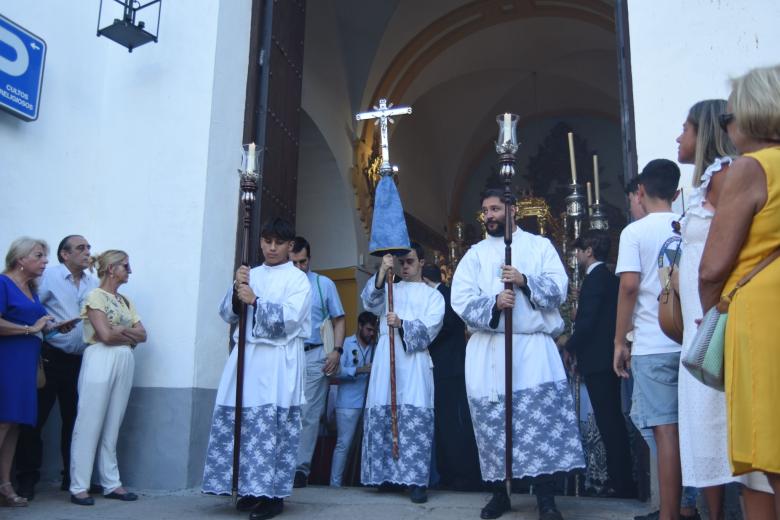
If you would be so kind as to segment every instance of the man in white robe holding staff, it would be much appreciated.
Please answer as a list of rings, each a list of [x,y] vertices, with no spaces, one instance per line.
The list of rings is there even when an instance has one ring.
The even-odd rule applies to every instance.
[[[566,298],[568,278],[558,254],[548,239],[525,232],[516,226],[512,199],[512,265],[504,265],[505,206],[502,189],[490,188],[481,193],[481,205],[488,237],[472,247],[459,262],[453,279],[451,302],[472,333],[467,346],[465,371],[467,392],[478,448],[483,481],[494,483],[493,496],[481,513],[481,519],[497,518],[512,507],[505,486],[505,395],[504,310],[512,309],[512,478],[534,477],[534,488],[541,520],[558,520],[563,518],[555,506],[552,473],[585,467],[573,402],[563,365],[553,338],[563,330],[564,323],[558,309]],[[512,282],[513,290],[503,289],[506,282]]]
[[[291,263],[288,257],[295,235],[294,227],[283,218],[271,218],[261,229],[261,241],[264,263],[251,269],[246,266],[238,267],[232,287],[227,292],[220,306],[220,315],[227,323],[237,323],[242,302],[248,306],[247,316],[238,492],[238,510],[251,511],[250,520],[265,520],[282,513],[284,497],[291,495],[301,426],[301,405],[304,401],[303,390],[303,373],[305,365],[303,342],[310,334],[311,286],[305,274]],[[230,495],[232,490],[233,457],[238,348],[234,348],[228,359],[218,388],[205,465],[202,488],[204,493]],[[238,342],[238,330],[233,338]]]
[[[361,480],[366,485],[399,484],[409,486],[411,500],[415,503],[426,503],[434,425],[434,403],[433,364],[427,349],[442,327],[445,309],[442,295],[422,281],[423,248],[412,241],[409,253],[399,257],[401,281],[393,283],[392,278],[394,258],[390,253],[383,257],[379,272],[368,281],[362,293],[363,306],[380,317],[379,336],[371,372],[365,408]],[[397,417],[397,453],[394,453],[394,434],[391,422],[392,392],[391,376],[396,379]],[[387,283],[392,283],[393,307],[388,306]],[[394,350],[394,367],[390,366],[390,348]]]

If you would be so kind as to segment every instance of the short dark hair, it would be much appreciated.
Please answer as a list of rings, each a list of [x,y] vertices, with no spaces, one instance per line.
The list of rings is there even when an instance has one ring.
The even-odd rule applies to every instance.
[[[412,241],[411,243],[410,241],[410,253],[412,249],[416,252],[418,260],[422,261],[423,260],[425,259],[425,255],[423,247],[417,242]]]
[[[608,233],[604,230],[588,229],[582,233],[580,237],[574,241],[573,246],[583,251],[590,247],[592,250],[594,258],[598,261],[606,261],[611,247],[611,240]]]
[[[441,272],[438,266],[431,264],[425,264],[422,269],[422,277],[427,279],[435,283],[441,283],[442,279],[441,276]]]
[[[646,194],[653,198],[665,200],[671,203],[675,195],[679,183],[680,173],[679,167],[672,161],[665,159],[657,159],[650,161],[643,169],[637,181],[644,187]]]
[[[271,239],[275,238],[284,241],[292,241],[295,237],[295,230],[292,224],[288,221],[280,217],[271,217],[262,226],[260,235],[262,238]]]
[[[637,194],[639,187],[639,180],[638,176],[636,176],[631,178],[625,187],[625,195]]]
[[[368,311],[364,311],[359,314],[358,319],[358,324],[360,328],[369,323],[370,323],[376,326],[377,324],[377,317],[372,313]]]
[[[300,236],[296,236],[293,241],[292,252],[296,254],[301,252],[305,247],[307,258],[311,258],[310,245],[308,241],[304,237]]]
[[[504,190],[497,188],[489,187],[480,192],[480,205],[486,199],[492,197],[496,197],[503,202],[504,198]],[[511,195],[511,203],[514,204],[517,200],[517,199],[513,192]]]
[[[66,262],[61,253],[65,251],[71,252],[71,247],[68,243],[71,238],[77,237],[82,235],[78,235],[72,234],[74,235],[68,235],[62,239],[58,246],[57,251],[57,258],[60,263]]]

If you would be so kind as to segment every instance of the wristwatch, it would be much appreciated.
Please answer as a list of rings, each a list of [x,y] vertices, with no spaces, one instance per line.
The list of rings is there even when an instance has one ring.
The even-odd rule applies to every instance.
[[[341,356],[342,355],[344,350],[342,346],[341,348],[340,346],[338,347],[334,347],[334,351],[338,352]]]

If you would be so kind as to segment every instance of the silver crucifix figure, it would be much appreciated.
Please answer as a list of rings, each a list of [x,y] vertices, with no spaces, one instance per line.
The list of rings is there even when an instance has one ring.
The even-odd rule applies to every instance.
[[[382,158],[382,163],[379,170],[388,171],[392,170],[389,158],[388,121],[394,122],[391,116],[411,114],[413,108],[406,106],[392,108],[392,103],[388,106],[386,98],[379,99],[379,105],[374,107],[374,111],[365,112],[356,114],[356,120],[358,121],[376,118],[375,124],[379,123],[380,127]]]

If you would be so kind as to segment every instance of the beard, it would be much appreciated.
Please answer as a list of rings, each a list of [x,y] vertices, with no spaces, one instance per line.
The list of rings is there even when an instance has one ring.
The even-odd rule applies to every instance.
[[[487,222],[485,228],[487,232],[490,236],[497,237],[503,237],[505,233],[505,224],[503,221],[499,221],[491,221]],[[491,230],[489,224],[493,224],[496,226]]]

